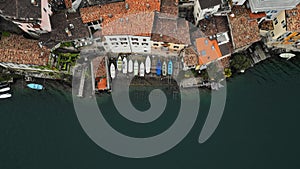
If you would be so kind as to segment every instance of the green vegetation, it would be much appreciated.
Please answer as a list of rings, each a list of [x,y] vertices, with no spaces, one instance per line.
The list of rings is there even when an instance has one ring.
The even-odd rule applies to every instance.
[[[79,53],[62,53],[54,52],[54,54],[56,54],[58,56],[56,60],[57,64],[56,65],[56,69],[60,70],[69,71],[71,71],[67,69],[71,66],[75,66],[76,62],[79,57]]]
[[[10,33],[5,31],[3,33],[2,31],[2,36],[5,37],[9,37],[10,35]]]
[[[69,47],[73,46],[73,43],[71,42],[64,42],[62,43],[61,43],[60,47]]]
[[[232,76],[232,73],[230,68],[225,68],[224,71],[225,77],[229,78],[230,77]]]
[[[251,67],[252,66],[251,59],[241,54],[238,54],[232,57],[231,66],[234,72],[238,72],[242,70],[245,70]]]

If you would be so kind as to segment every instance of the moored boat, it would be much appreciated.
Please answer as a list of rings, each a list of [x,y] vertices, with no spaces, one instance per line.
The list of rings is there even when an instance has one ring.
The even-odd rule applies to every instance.
[[[127,60],[125,56],[123,59],[123,62],[122,66],[123,64],[122,68],[122,72],[125,74],[127,74],[127,68],[128,70],[127,64]]]
[[[164,60],[162,67],[162,72],[163,76],[166,76],[167,74],[167,65],[165,61]]]
[[[173,64],[171,60],[168,62],[168,75],[172,75],[173,71]]]
[[[12,95],[8,93],[4,93],[6,94],[0,94],[0,99],[3,99],[12,97]]]
[[[43,88],[43,86],[39,84],[31,83],[26,85],[28,86],[26,87],[28,87],[35,90],[42,90]]]
[[[111,63],[110,68],[110,75],[112,79],[114,79],[116,75],[115,67],[113,63]]]
[[[292,53],[281,53],[279,56],[282,58],[284,58],[288,60],[296,55]]]
[[[131,73],[133,72],[133,61],[130,59],[128,63],[128,72]]]
[[[143,62],[141,62],[140,67],[140,77],[144,77],[145,73],[145,66]]]
[[[161,74],[161,64],[160,60],[157,61],[156,69],[156,73],[159,77]]]
[[[146,68],[145,69],[147,74],[150,73],[151,67],[151,60],[149,56],[148,55],[145,62],[145,66]]]
[[[136,59],[134,62],[134,75],[137,76],[138,74],[139,68],[138,61]]]
[[[121,57],[119,55],[117,62],[117,70],[120,71],[122,70],[122,62],[123,62]]]
[[[10,90],[10,87],[3,87],[5,88],[0,88],[0,94],[2,92],[6,92]]]

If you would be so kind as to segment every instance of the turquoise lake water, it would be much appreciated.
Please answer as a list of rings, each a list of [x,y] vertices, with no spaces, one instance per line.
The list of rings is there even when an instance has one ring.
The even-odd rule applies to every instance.
[[[203,144],[198,143],[199,134],[205,121],[210,102],[210,94],[208,90],[201,90],[201,105],[196,123],[185,139],[174,148],[163,154],[153,157],[142,159],[133,159],[116,156],[104,150],[98,146],[86,135],[78,121],[73,105],[71,93],[64,87],[57,87],[51,83],[46,83],[47,90],[39,92],[33,91],[21,85],[13,85],[13,98],[6,100],[0,100],[0,169],[97,169],[101,168],[118,169],[136,169],[140,168],[147,169],[161,168],[170,169],[179,169],[183,168],[190,169],[266,169],[299,168],[300,140],[299,132],[300,128],[300,56],[287,60],[275,57],[262,62],[242,74],[229,79],[227,83],[227,97],[225,110],[221,122],[212,137]],[[105,95],[97,99],[104,116],[113,127],[120,132],[134,137],[148,137],[162,132],[171,126],[178,113],[179,101],[169,96],[166,112],[158,119],[152,123],[140,125],[130,122],[121,116],[116,110],[109,95]],[[131,94],[132,103],[140,110],[146,110],[151,105],[145,100],[148,92],[138,92],[139,88],[134,88]]]

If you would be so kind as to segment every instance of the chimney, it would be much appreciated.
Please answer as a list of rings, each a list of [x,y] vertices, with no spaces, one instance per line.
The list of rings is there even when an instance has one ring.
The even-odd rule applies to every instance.
[[[112,14],[108,14],[108,17],[111,18],[114,16]]]
[[[147,3],[146,6],[149,10],[150,7],[150,4]]]
[[[125,5],[126,10],[129,10],[129,6],[127,2]]]

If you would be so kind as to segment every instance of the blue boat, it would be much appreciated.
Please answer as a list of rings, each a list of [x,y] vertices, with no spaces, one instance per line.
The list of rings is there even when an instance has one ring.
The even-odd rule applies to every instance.
[[[168,63],[168,75],[172,75],[173,71],[173,65],[171,59]]]
[[[42,90],[43,88],[43,86],[39,84],[29,83],[31,84],[27,84],[27,88],[28,87],[35,90]]]
[[[161,75],[161,71],[162,67],[160,60],[158,60],[156,68],[156,73],[159,77]]]

